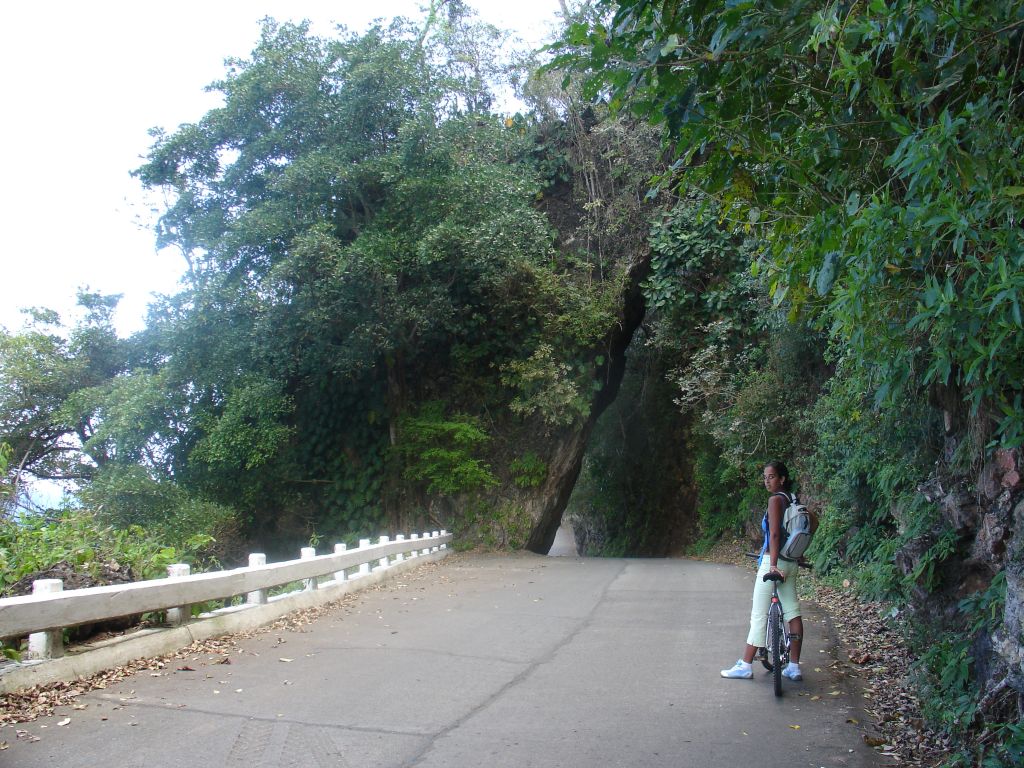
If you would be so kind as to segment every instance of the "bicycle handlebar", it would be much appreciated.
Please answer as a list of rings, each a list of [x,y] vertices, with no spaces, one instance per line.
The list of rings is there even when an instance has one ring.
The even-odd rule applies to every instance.
[[[799,568],[803,568],[809,570],[813,570],[813,565],[802,558],[800,560],[796,561]],[[747,552],[743,554],[747,557],[756,560],[760,559],[762,553]]]

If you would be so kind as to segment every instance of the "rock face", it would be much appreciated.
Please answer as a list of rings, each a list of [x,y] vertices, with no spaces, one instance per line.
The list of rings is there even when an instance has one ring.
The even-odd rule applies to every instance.
[[[1024,495],[1019,492],[1014,497],[1017,501],[1012,512],[1012,529],[1006,553],[1007,594],[1002,627],[993,637],[993,649],[1005,670],[1005,684],[1016,692],[1018,717],[1024,713]],[[997,689],[1000,683],[990,679],[988,683],[991,695],[998,695]],[[1019,473],[1017,482],[1019,486]]]
[[[1002,625],[989,640],[990,656],[989,663],[978,666],[986,672],[979,680],[984,687],[983,707],[994,710],[991,714],[1005,716],[1000,710],[1015,709],[1017,718],[1024,714],[1024,593],[1024,485],[1021,481],[1021,456],[1019,451],[999,450],[983,468],[978,486],[978,498],[959,516],[963,523],[960,529],[970,536],[970,556],[964,564],[975,569],[982,568],[993,573],[1004,570],[1006,578],[1006,596]]]
[[[627,349],[646,312],[641,285],[650,272],[650,251],[647,238],[653,207],[645,195],[651,177],[661,166],[659,134],[652,127],[612,118],[599,123],[590,108],[581,113],[567,115],[560,141],[572,178],[546,192],[540,204],[558,233],[559,249],[569,255],[584,247],[597,261],[591,267],[595,279],[606,280],[613,274],[623,274],[616,317],[603,338],[592,349],[581,351],[595,372],[589,415],[568,427],[550,432],[537,446],[548,467],[546,478],[535,488],[506,489],[498,502],[514,510],[530,526],[525,545],[531,552],[546,553],[551,546],[581,469],[584,453],[597,419],[616,397],[624,375]]]
[[[649,273],[649,252],[644,251],[631,265],[621,303],[622,311],[619,323],[610,331],[599,352],[606,362],[598,368],[600,387],[593,398],[589,415],[584,422],[569,429],[555,442],[548,461],[549,470],[546,480],[522,502],[534,524],[525,545],[531,551],[546,554],[553,542],[581,469],[585,450],[596,421],[617,395],[625,372],[626,353],[635,331],[643,320],[645,307],[640,285]]]
[[[993,721],[1012,721],[1024,716],[1024,484],[1021,480],[1021,453],[1017,450],[1000,450],[985,464],[977,478],[935,478],[919,489],[928,500],[937,503],[944,523],[956,532],[958,544],[957,554],[942,564],[945,575],[943,588],[939,592],[916,591],[913,608],[932,618],[956,616],[959,601],[988,587],[998,573],[1006,573],[1006,596],[1001,625],[994,633],[973,638],[974,673],[982,693],[981,715]],[[909,574],[936,537],[925,535],[896,554],[896,564],[905,574]]]

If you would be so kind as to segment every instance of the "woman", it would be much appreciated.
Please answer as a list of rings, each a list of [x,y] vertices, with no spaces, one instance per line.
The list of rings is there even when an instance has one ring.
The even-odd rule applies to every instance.
[[[764,537],[753,594],[750,627],[743,656],[732,668],[721,671],[721,677],[746,679],[753,678],[752,665],[758,646],[763,646],[766,633],[767,615],[771,600],[772,582],[762,580],[765,574],[772,572],[780,574],[783,580],[778,587],[784,618],[790,627],[790,662],[781,673],[792,681],[803,680],[799,664],[803,627],[796,590],[797,562],[780,558],[779,551],[783,543],[784,534],[782,526],[783,515],[791,500],[789,473],[784,463],[773,461],[764,466],[763,473],[764,486],[769,493],[768,507],[762,522]]]

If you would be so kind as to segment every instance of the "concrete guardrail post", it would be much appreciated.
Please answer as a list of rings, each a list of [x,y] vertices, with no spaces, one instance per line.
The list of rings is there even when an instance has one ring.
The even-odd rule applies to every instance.
[[[302,547],[300,553],[300,560],[310,560],[316,558],[316,553],[315,548],[311,547]],[[318,579],[314,577],[312,578],[304,579],[304,591],[310,591],[318,589]]]
[[[379,559],[378,564],[373,570],[375,571],[387,569],[389,566],[389,558],[385,556]],[[390,542],[389,536],[383,535],[379,537],[379,544],[386,544]]]
[[[344,543],[336,543],[334,547],[334,554],[342,554],[346,552],[348,546]],[[335,572],[335,581],[340,583],[346,581],[346,571],[343,569]]]
[[[440,535],[443,537],[447,535],[447,531],[443,528],[440,532]],[[447,549],[447,543],[443,543],[439,546],[441,550]]]
[[[49,630],[30,634],[28,640],[28,649],[26,657],[30,659],[48,659],[59,658],[64,655],[63,636],[63,628]],[[39,595],[59,593],[63,591],[63,582],[59,579],[42,579],[33,581],[32,595]]]
[[[267,590],[263,589],[247,593],[246,603],[250,605],[265,605],[268,601]],[[251,553],[248,558],[249,568],[257,568],[266,565],[266,555],[263,553]]]
[[[430,554],[429,543],[428,546],[420,551],[423,556],[424,555]],[[429,532],[424,532],[422,535],[422,539],[427,540],[430,538]]]
[[[420,553],[420,549],[414,549],[407,555],[411,558],[417,557]],[[419,541],[419,534],[413,533],[409,535],[411,541]]]
[[[368,561],[359,565],[358,572],[350,578],[357,578],[370,574],[370,569]],[[359,549],[364,549],[370,547],[370,539],[359,539]]]
[[[404,553],[396,553],[395,558],[395,562],[398,563],[403,562],[404,558]],[[395,537],[396,542],[405,541],[405,536],[402,534],[397,534]]]
[[[167,623],[172,626],[180,626],[188,622],[191,618],[191,605],[182,605],[176,607],[168,608],[166,612]],[[168,578],[173,578],[186,577],[190,575],[190,568],[189,564],[179,563],[166,566]]]
[[[431,531],[431,538],[436,539],[440,535],[438,531]],[[435,544],[431,548],[431,552],[435,552],[439,550],[439,546]]]

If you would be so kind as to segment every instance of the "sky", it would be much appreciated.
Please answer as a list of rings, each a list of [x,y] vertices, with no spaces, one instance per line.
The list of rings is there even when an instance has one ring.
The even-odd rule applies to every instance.
[[[177,0],[173,2],[102,0],[35,1],[3,4],[0,10],[0,77],[4,92],[4,115],[0,122],[0,143],[5,155],[0,178],[0,326],[16,332],[25,320],[21,307],[44,307],[57,310],[68,323],[76,318],[75,298],[78,288],[124,295],[114,320],[122,336],[143,328],[146,307],[153,293],[175,293],[185,260],[175,249],[156,250],[153,225],[163,202],[145,194],[129,172],[141,165],[151,143],[149,128],[173,129],[197,120],[220,103],[217,94],[204,92],[205,86],[223,76],[225,57],[247,57],[259,37],[260,19],[270,16],[280,21],[310,20],[314,34],[329,36],[338,24],[362,31],[374,18],[400,16],[420,18],[423,0]],[[559,0],[467,0],[483,20],[513,31],[529,43],[541,44],[554,22]]]

